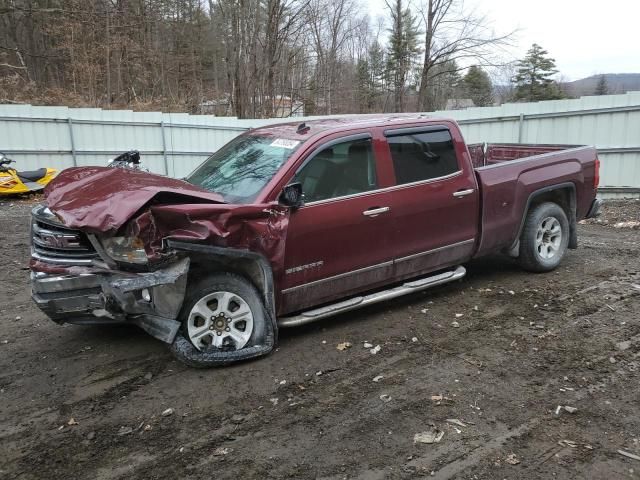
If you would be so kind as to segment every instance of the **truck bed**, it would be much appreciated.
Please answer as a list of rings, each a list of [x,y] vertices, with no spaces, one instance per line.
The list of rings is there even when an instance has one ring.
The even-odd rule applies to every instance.
[[[575,218],[569,221],[583,219],[589,210],[594,195],[597,154],[595,148],[586,146],[556,145],[484,144],[474,144],[468,146],[476,174],[481,196],[481,239],[475,256],[479,256],[499,250],[508,250],[516,244],[525,215],[533,195],[551,187],[563,186],[563,193],[575,213]]]
[[[511,144],[507,143],[501,144],[477,143],[475,144],[469,144],[468,147],[471,157],[473,166],[476,168],[537,155],[581,147],[583,145],[543,144]]]

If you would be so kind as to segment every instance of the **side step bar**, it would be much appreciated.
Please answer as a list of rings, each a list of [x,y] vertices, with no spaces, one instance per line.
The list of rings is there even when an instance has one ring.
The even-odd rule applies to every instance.
[[[463,266],[458,266],[455,270],[424,278],[405,283],[397,287],[363,296],[360,296],[319,308],[300,313],[296,315],[283,317],[278,320],[278,327],[293,327],[302,325],[359,308],[419,291],[439,285],[457,280],[465,276],[466,270]]]

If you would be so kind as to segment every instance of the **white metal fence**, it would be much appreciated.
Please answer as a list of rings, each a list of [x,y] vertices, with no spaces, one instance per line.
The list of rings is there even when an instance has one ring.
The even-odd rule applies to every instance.
[[[177,177],[186,175],[211,153],[248,128],[285,121],[281,119],[242,120],[204,115],[106,110],[88,108],[42,107],[27,105],[0,105],[0,150],[16,160],[20,169],[28,170],[46,166],[65,168],[76,165],[104,165],[108,159],[125,150],[134,149],[141,151],[146,166],[155,172]],[[497,107],[474,108],[466,110],[432,112],[436,115],[457,119],[468,142],[551,143],[584,144],[597,146],[602,163],[601,184],[603,191],[611,195],[636,195],[640,193],[640,91],[626,94],[522,104],[507,104]],[[294,120],[303,122],[311,116]]]

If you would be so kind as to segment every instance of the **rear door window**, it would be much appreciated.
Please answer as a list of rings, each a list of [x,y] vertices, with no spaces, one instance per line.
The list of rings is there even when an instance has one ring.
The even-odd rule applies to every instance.
[[[434,131],[410,133],[396,135],[390,134],[387,138],[392,158],[397,184],[404,184],[423,181],[447,176],[460,170],[451,135],[447,129]]]

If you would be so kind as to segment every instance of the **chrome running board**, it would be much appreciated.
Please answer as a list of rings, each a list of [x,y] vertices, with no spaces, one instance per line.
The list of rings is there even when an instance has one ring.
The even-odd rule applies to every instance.
[[[277,322],[279,327],[293,327],[302,325],[369,305],[388,300],[419,291],[439,285],[457,280],[465,276],[466,270],[463,266],[458,266],[455,270],[428,277],[423,278],[405,283],[397,287],[363,296],[358,296],[333,304],[319,308],[303,312],[296,315],[281,317]]]

